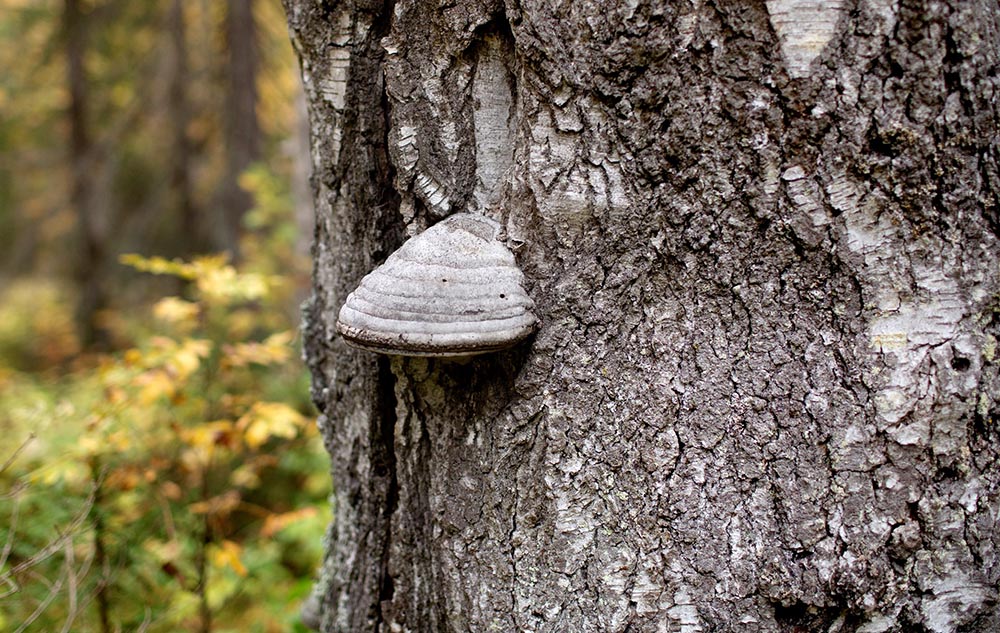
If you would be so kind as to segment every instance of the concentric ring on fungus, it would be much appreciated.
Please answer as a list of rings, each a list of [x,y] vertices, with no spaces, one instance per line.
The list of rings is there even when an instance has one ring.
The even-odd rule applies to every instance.
[[[537,327],[533,302],[524,290],[522,273],[516,264],[513,254],[497,239],[499,224],[483,215],[455,214],[407,241],[380,266],[363,278],[358,288],[349,295],[339,314],[336,327],[348,344],[371,351],[394,355],[433,356],[467,356],[497,351],[514,345],[529,336]]]

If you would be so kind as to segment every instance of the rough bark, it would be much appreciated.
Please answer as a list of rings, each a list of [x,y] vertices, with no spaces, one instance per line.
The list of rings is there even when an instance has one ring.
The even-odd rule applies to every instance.
[[[1000,329],[1000,139],[997,112],[1000,16],[991,2],[813,1],[630,3],[461,0],[452,3],[284,0],[310,106],[317,219],[314,294],[306,312],[306,351],[332,466],[335,512],[314,617],[323,631],[994,631],[1000,626],[997,603],[1000,492],[996,427],[1000,396],[996,342]],[[481,211],[503,221],[543,323],[537,338],[519,349],[460,363],[381,357],[348,349],[332,328],[345,295],[407,235],[455,211]]]

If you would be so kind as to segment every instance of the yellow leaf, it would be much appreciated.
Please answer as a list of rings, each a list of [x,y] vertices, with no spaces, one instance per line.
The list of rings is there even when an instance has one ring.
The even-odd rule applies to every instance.
[[[167,297],[157,302],[153,307],[153,315],[158,319],[179,326],[184,326],[188,327],[193,326],[199,312],[199,308],[198,304],[181,299],[177,297]]]
[[[264,344],[268,346],[279,346],[284,347],[289,345],[295,336],[294,332],[290,330],[285,330],[287,331],[278,332],[265,339]]]
[[[76,443],[77,448],[85,455],[94,455],[99,453],[102,446],[102,442],[99,438],[89,435],[84,435],[79,437]]]
[[[261,530],[261,535],[265,537],[270,537],[282,530],[292,523],[316,516],[318,510],[312,506],[285,513],[269,515],[265,520]]]
[[[181,429],[181,439],[188,445],[197,448],[210,448],[222,442],[227,434],[232,430],[233,426],[232,422],[228,420],[215,420],[217,421],[207,422],[190,429]]]
[[[290,344],[294,336],[293,331],[285,331],[274,334],[261,342],[240,343],[235,345],[225,346],[226,361],[230,366],[242,367],[252,363],[265,365],[283,363],[290,359],[292,351]]]
[[[207,274],[211,271],[226,267],[230,256],[226,253],[219,253],[212,255],[205,255],[194,258],[191,264],[192,269],[200,276]]]
[[[200,364],[200,359],[208,356],[211,348],[211,342],[204,340],[186,339],[179,348],[176,349],[172,357],[167,361],[166,365],[171,372],[181,380],[185,380],[199,368]]]
[[[211,297],[229,297],[232,293],[232,289],[237,277],[237,273],[234,267],[228,265],[223,267],[206,269],[202,271],[197,280],[198,289],[203,293]]]
[[[158,370],[150,370],[139,375],[135,380],[136,385],[140,387],[138,397],[140,404],[149,405],[153,403],[163,396],[172,396],[175,391],[175,382],[165,372]]]
[[[240,560],[240,556],[242,549],[240,545],[232,541],[224,540],[218,547],[212,548],[212,552],[211,556],[214,565],[220,568],[228,566],[240,576],[242,577],[247,575],[247,570]]]
[[[292,438],[296,436],[299,428],[305,425],[307,419],[293,408],[283,403],[265,402],[258,402],[253,405],[250,411],[237,421],[237,427],[243,431],[246,444],[252,448],[258,448],[265,443],[272,437]]]
[[[268,277],[257,273],[239,273],[231,266],[226,266],[206,269],[198,275],[196,281],[199,291],[210,301],[224,303],[239,301],[247,301],[259,299],[267,295],[270,285]]]
[[[124,254],[119,257],[119,261],[123,264],[130,266],[140,271],[155,274],[168,274],[191,280],[196,272],[192,265],[184,263],[180,260],[167,260],[161,257],[156,257],[146,258],[136,254]]]

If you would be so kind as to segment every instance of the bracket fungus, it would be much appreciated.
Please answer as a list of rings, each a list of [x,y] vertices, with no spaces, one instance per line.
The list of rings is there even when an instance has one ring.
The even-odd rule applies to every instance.
[[[380,266],[363,278],[358,288],[350,294],[340,311],[336,327],[347,343],[358,348],[391,355],[457,357],[489,353],[510,347],[526,338],[536,329],[538,321],[533,312],[534,304],[523,288],[523,275],[509,249],[497,239],[501,225],[485,216],[456,213],[407,241]]]

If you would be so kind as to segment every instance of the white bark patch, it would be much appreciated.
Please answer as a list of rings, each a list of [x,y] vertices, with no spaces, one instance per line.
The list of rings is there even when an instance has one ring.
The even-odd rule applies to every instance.
[[[924,598],[921,604],[921,611],[928,629],[936,633],[953,633],[960,626],[968,621],[969,614],[980,612],[983,605],[996,599],[996,590],[960,572],[930,583],[930,595]]]
[[[419,152],[416,139],[417,135],[417,127],[406,125],[401,125],[398,130],[398,137],[396,144],[399,150],[399,157],[397,165],[397,169],[402,177],[409,178],[417,164],[419,157]]]
[[[342,112],[344,108],[350,64],[351,51],[350,46],[352,39],[352,25],[351,16],[348,11],[344,11],[338,17],[329,49],[329,58],[328,74],[318,79],[317,84],[318,91],[322,96],[337,112],[337,125],[330,136],[331,140],[332,162],[336,163],[339,157],[342,138]]]
[[[678,47],[675,55],[689,46],[692,41],[697,29],[698,21],[698,13],[702,4],[700,0],[691,0],[691,12],[680,16],[677,21],[677,28],[679,40]]]
[[[623,547],[613,547],[597,554],[598,561],[600,560],[604,570],[601,576],[607,594],[601,596],[607,603],[610,608],[608,613],[602,618],[604,630],[622,630],[625,620],[629,614],[629,602],[626,592],[635,564],[635,553]]]
[[[951,250],[934,243],[922,245],[921,251],[940,254],[912,259],[910,265],[900,266],[907,249],[889,211],[875,196],[863,194],[845,173],[834,173],[825,188],[830,205],[842,212],[847,248],[862,256],[866,271],[866,289],[876,310],[869,320],[868,339],[873,352],[882,355],[884,367],[879,370],[880,389],[873,395],[882,430],[897,444],[932,448],[938,454],[952,454],[959,450],[964,433],[957,420],[933,415],[928,407],[950,389],[963,397],[974,390],[976,384],[947,379],[943,385],[941,371],[946,371],[953,349],[973,359],[976,355],[975,346],[962,331],[963,316],[973,311],[972,300],[954,279],[955,262]]]
[[[330,74],[319,82],[320,91],[325,99],[337,110],[342,110],[345,104],[346,85],[350,63],[350,51],[346,48],[331,48],[329,59],[330,63]]]
[[[414,181],[417,193],[420,197],[430,208],[437,216],[442,217],[447,216],[451,210],[451,202],[442,185],[435,179],[424,173],[419,173],[416,177]]]
[[[790,167],[783,172],[781,178],[786,182],[789,198],[802,214],[810,220],[813,227],[821,227],[830,223],[830,219],[823,207],[819,187],[812,179],[808,177],[801,166],[796,165]]]
[[[575,166],[578,150],[578,136],[558,132],[548,114],[541,113],[531,128],[532,139],[529,151],[528,169],[539,211],[555,228],[561,240],[570,243],[577,239],[584,223],[593,215],[590,203],[590,188],[584,171]]]
[[[862,4],[868,8],[868,10],[879,16],[881,20],[881,28],[879,32],[880,36],[886,36],[894,27],[897,21],[898,7],[898,0],[865,0]]]
[[[474,104],[473,114],[476,152],[476,181],[474,197],[480,209],[486,207],[490,199],[494,198],[501,187],[501,178],[510,168],[513,158],[512,112],[514,104],[509,74],[502,57],[502,44],[499,37],[493,36],[483,39],[472,85]]]
[[[531,129],[531,142],[529,148],[528,168],[531,176],[540,184],[542,189],[547,189],[551,187],[556,178],[569,168],[576,158],[578,147],[578,141],[575,135],[561,133],[556,129],[551,120],[545,113],[541,113],[534,122]]]
[[[635,603],[635,608],[637,613],[642,615],[656,613],[661,609],[660,602],[663,592],[663,588],[660,583],[651,576],[649,570],[643,569],[638,573],[631,591],[630,600]]]
[[[671,628],[682,633],[701,633],[704,631],[695,603],[691,597],[690,592],[686,587],[681,587],[673,596],[674,602],[674,606],[668,609],[667,614],[674,622],[678,628]]]
[[[767,0],[766,4],[772,25],[776,31],[789,74],[794,78],[809,77],[811,63],[823,50],[834,34],[838,23],[845,11],[844,0]]]
[[[589,548],[593,541],[595,532],[597,528],[597,519],[590,507],[582,505],[578,494],[564,488],[567,484],[560,478],[550,476],[546,476],[545,480],[551,491],[554,498],[554,506],[556,513],[555,526],[558,531],[565,536],[569,548],[575,555]],[[560,571],[571,573],[576,570],[569,569]]]
[[[449,89],[444,85],[441,73],[445,71],[443,67],[430,67],[424,71],[429,75],[424,78],[421,84],[432,118],[440,123],[437,132],[441,145],[446,151],[448,160],[454,162],[458,157],[458,151],[461,146],[461,142],[453,119],[454,115],[449,105]]]
[[[926,296],[918,300],[903,301],[895,311],[886,312],[872,320],[870,327],[872,346],[893,359],[890,372],[875,401],[879,415],[889,426],[887,433],[899,444],[926,446],[930,442],[931,431],[929,419],[925,416],[918,416],[906,424],[899,424],[923,399],[934,400],[938,391],[938,385],[934,375],[928,372],[929,355],[933,348],[953,341],[958,334],[958,325],[966,309],[958,288],[953,281],[944,277],[941,271],[923,271],[925,276],[917,281],[928,290]]]
[[[542,110],[531,127],[531,141],[527,166],[539,212],[555,229],[561,244],[575,244],[595,215],[612,217],[629,212],[631,206],[631,197],[621,165],[623,158],[613,153],[590,148],[586,160],[581,157],[585,134],[561,132],[552,113]],[[605,122],[599,109],[580,104],[579,111],[584,118],[585,129],[597,129]]]

